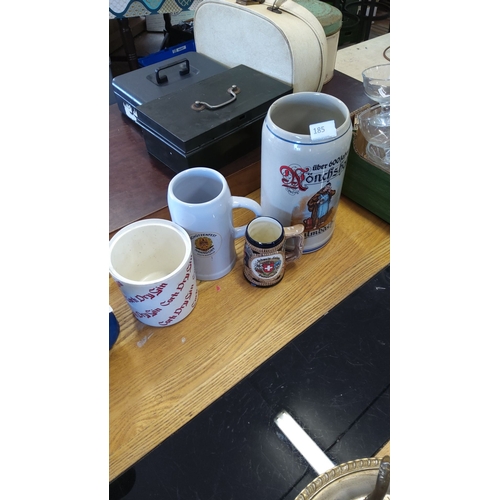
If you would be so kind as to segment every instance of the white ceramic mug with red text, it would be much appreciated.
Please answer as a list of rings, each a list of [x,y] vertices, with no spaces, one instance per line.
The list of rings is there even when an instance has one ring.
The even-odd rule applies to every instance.
[[[109,242],[109,272],[119,287],[136,319],[147,325],[158,327],[173,325],[187,317],[196,305],[198,294],[190,238],[184,229],[171,221],[162,219],[147,219],[130,224],[117,232]]]

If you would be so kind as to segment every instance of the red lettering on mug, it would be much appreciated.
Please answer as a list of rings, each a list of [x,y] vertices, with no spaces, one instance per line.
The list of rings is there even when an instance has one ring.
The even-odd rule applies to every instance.
[[[141,313],[137,312],[133,312],[134,316],[138,319],[143,318],[151,318],[155,316],[161,312],[161,308],[156,308],[151,310],[147,310]]]
[[[174,292],[167,301],[160,302],[160,305],[165,307],[171,304],[175,298],[179,295],[179,292]]]
[[[166,283],[162,283],[161,285],[149,289],[149,293],[144,295],[137,295],[133,297],[126,297],[126,300],[130,303],[134,303],[143,302],[146,300],[153,299],[157,296],[161,294],[163,290],[168,284]]]
[[[179,291],[182,291],[184,287],[186,282],[188,281],[190,277],[191,276],[188,272],[185,276],[183,281],[177,285],[177,290],[180,290],[171,294],[170,298],[166,301],[160,303],[160,305],[165,306],[167,306],[172,303],[175,298],[179,295]]]
[[[147,294],[145,295],[137,295],[134,297],[127,297],[127,301],[130,303],[138,303],[143,302],[149,299],[153,299],[155,295],[151,294]]]
[[[189,302],[192,296],[193,291],[194,287],[194,284],[192,284],[189,291],[188,292],[185,297],[185,299],[182,305],[175,310],[173,315],[168,318],[168,320],[162,321],[158,323],[163,326],[167,326],[175,319],[180,315],[185,307],[189,305]],[[194,305],[193,303],[192,308]]]
[[[192,285],[188,293],[185,298],[187,300],[189,300],[190,299],[192,295],[193,285]]]
[[[191,308],[194,308],[197,302],[198,292],[198,290],[196,290],[196,293],[194,299],[191,304]]]
[[[150,289],[149,288],[149,292],[153,293],[156,296],[160,295],[162,292],[164,288],[168,286],[168,283],[163,283],[158,286]]]
[[[308,172],[309,168],[292,167],[290,166],[284,165],[280,167],[280,172],[282,175],[282,186],[287,188],[294,189],[298,189],[302,191],[306,191],[308,189],[307,186],[303,186],[305,176],[304,174]]]
[[[177,316],[173,315],[175,316],[170,316],[167,320],[161,321],[158,324],[162,326],[168,326]]]

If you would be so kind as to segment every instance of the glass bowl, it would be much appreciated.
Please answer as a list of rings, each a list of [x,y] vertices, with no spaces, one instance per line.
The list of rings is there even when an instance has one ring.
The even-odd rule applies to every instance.
[[[385,112],[380,104],[371,107],[361,112],[358,116],[359,129],[367,141],[366,154],[374,163],[382,167],[386,168],[390,166],[390,113]]]
[[[365,92],[368,97],[380,103],[389,103],[390,99],[390,64],[384,64],[382,65],[378,65],[365,69],[362,73],[363,83]]]

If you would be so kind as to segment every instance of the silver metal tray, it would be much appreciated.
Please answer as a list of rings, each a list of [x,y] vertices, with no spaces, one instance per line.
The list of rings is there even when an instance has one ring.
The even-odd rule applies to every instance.
[[[379,468],[381,462],[381,458],[364,458],[341,464],[331,469],[319,476],[314,480],[305,488],[300,493],[295,500],[363,500],[368,494],[372,492],[375,486]],[[390,500],[390,486],[384,500]]]

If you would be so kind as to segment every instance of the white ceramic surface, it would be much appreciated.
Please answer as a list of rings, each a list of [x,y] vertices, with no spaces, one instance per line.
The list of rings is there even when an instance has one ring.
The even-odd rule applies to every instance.
[[[245,208],[253,212],[258,216],[261,215],[261,207],[257,202],[245,197],[231,196],[227,181],[221,173],[211,168],[197,167],[183,171],[175,176],[168,185],[167,200],[172,220],[184,228],[189,234],[192,244],[193,254],[197,278],[201,280],[213,280],[221,278],[231,271],[236,261],[235,239],[243,236],[247,226],[234,227],[232,210],[236,208]]]

